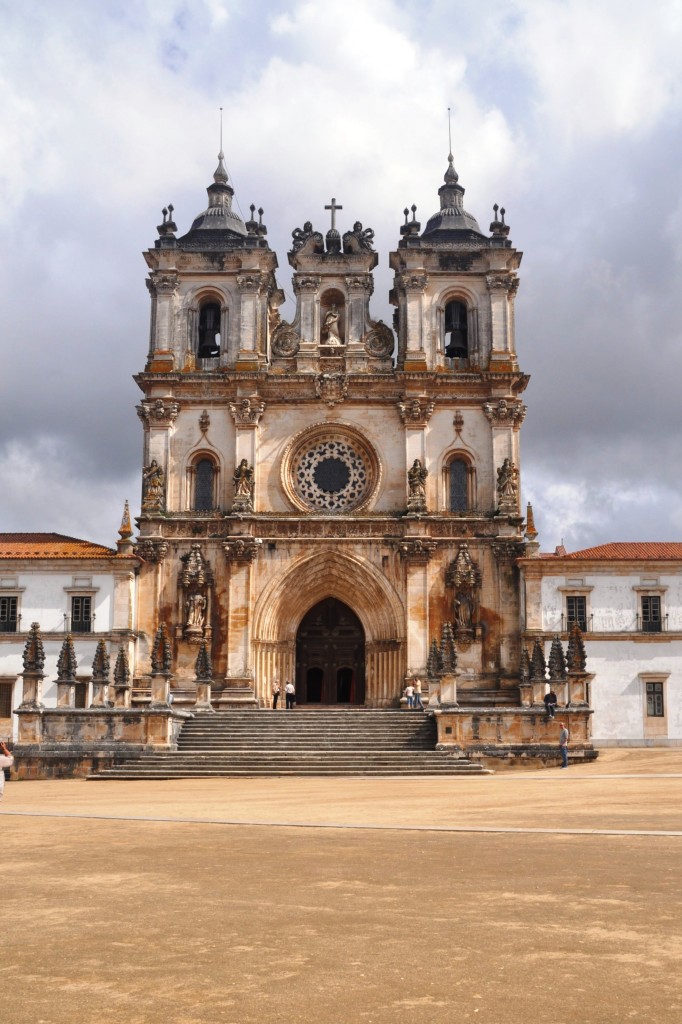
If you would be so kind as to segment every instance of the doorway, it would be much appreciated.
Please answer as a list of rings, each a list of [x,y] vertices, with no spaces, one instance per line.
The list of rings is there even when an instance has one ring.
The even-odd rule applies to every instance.
[[[301,622],[297,633],[296,646],[296,703],[312,705],[363,705],[365,696],[364,661],[365,639],[363,627],[355,613],[345,603],[333,598],[327,598],[310,609]]]

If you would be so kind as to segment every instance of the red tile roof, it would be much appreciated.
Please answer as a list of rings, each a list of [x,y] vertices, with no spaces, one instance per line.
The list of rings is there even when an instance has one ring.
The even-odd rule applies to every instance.
[[[554,554],[542,555],[551,558],[558,557],[570,560],[606,560],[610,561],[623,560],[682,560],[682,542],[613,542],[573,552],[567,552],[558,549]]]
[[[58,559],[62,558],[77,559],[110,558],[119,555],[116,550],[91,542],[54,533],[0,533],[0,559]]]

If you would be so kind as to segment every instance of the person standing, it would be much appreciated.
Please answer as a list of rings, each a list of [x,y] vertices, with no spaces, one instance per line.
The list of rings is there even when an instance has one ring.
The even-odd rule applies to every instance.
[[[287,680],[285,686],[286,711],[293,709],[295,701],[295,688],[293,682]]]
[[[0,799],[2,799],[4,790],[5,778],[4,770],[11,767],[14,763],[14,759],[4,742],[0,742]]]
[[[564,722],[559,722],[560,732],[559,737],[560,751],[562,759],[561,769],[564,769],[568,767],[568,754],[569,732]]]
[[[422,684],[420,678],[416,678],[414,681],[414,688],[413,705],[416,710],[418,708],[424,711],[424,707],[422,701]]]
[[[407,700],[407,705],[408,709],[412,709],[414,705],[414,687],[410,682],[405,688],[404,694]]]
[[[275,679],[272,684],[271,692],[272,696],[272,709],[277,709],[278,702],[280,695],[281,690],[280,685],[278,679]]]

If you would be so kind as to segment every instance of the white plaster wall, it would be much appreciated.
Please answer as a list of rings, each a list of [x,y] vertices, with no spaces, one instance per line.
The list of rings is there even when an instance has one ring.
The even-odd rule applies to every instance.
[[[562,587],[580,593],[583,585],[570,582],[576,579],[582,580],[585,588],[592,588],[587,595],[588,618],[592,616],[591,632],[636,631],[640,602],[640,591],[633,588],[647,588],[653,593],[661,593],[662,616],[668,615],[667,632],[682,630],[682,575],[648,574],[584,574],[577,567],[574,575],[544,576],[542,583],[542,595],[543,629],[560,631],[565,601]],[[658,585],[643,584],[643,580],[655,577],[659,580]]]

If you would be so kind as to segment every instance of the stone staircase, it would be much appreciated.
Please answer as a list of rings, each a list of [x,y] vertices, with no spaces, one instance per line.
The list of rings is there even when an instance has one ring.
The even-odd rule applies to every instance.
[[[168,779],[179,778],[281,776],[437,776],[490,774],[480,765],[436,749],[436,728],[433,718],[420,712],[364,709],[297,708],[292,711],[233,711],[199,714],[185,723],[180,734],[177,751],[144,754],[138,759],[103,770],[91,779]]]

